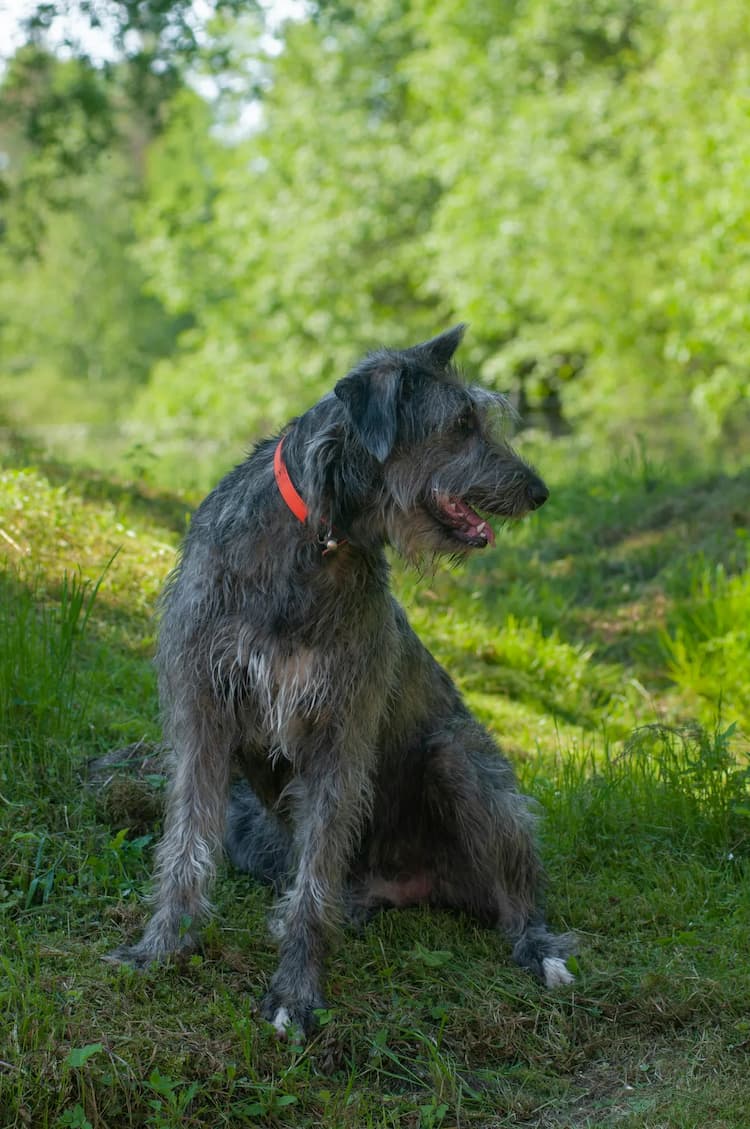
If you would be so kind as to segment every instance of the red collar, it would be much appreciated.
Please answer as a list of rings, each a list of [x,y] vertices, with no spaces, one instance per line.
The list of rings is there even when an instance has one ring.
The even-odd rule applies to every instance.
[[[282,456],[282,449],[285,437],[282,437],[276,447],[274,455],[274,473],[277,485],[283,499],[293,514],[302,523],[306,522],[309,512],[308,507],[294,486],[292,482]]]
[[[274,474],[279,491],[284,501],[291,512],[301,523],[305,523],[309,515],[309,509],[292,482],[282,454],[282,449],[285,436],[281,437],[275,449],[273,462]],[[324,556],[334,553],[342,544],[346,544],[346,539],[334,535],[333,527],[325,521],[318,532],[317,539]]]

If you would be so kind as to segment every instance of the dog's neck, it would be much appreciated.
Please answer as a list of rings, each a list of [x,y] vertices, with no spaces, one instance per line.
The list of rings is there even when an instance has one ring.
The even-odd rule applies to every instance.
[[[379,496],[382,472],[375,459],[365,456],[348,423],[345,409],[338,399],[331,394],[290,424],[284,432],[282,460],[295,491],[307,511],[306,527],[324,537],[322,549],[329,538],[347,544],[347,550],[380,554],[389,541],[373,499]],[[294,513],[285,498],[283,502],[290,513]],[[280,498],[285,497],[276,480]]]

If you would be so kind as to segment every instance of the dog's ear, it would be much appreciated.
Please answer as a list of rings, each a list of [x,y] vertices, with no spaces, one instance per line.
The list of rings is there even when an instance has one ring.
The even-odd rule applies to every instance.
[[[398,398],[402,375],[402,367],[397,357],[390,355],[376,355],[365,360],[335,386],[334,392],[346,407],[357,435],[366,450],[380,462],[384,462],[392,450],[396,438],[398,417]]]
[[[462,339],[467,327],[464,322],[459,324],[432,339],[413,347],[413,352],[420,354],[427,359],[436,367],[445,368],[452,358]]]

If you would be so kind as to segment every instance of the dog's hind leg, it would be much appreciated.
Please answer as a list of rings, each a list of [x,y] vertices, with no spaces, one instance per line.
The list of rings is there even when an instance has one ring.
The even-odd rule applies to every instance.
[[[434,899],[461,909],[502,930],[513,943],[513,959],[550,988],[573,981],[565,959],[575,951],[575,938],[569,934],[554,935],[547,929],[541,900],[544,875],[535,844],[534,821],[527,798],[518,791],[513,771],[478,724],[472,723],[458,731],[433,754],[426,782],[433,811],[437,811],[455,851],[435,854],[441,861],[436,880]]]
[[[114,963],[129,963],[141,968],[175,953],[190,951],[196,944],[195,925],[209,910],[208,890],[221,847],[229,780],[230,734],[207,703],[197,701],[182,709],[173,719],[174,765],[165,818],[165,831],[157,850],[155,910],[140,941],[131,946],[121,946],[105,958]]]
[[[292,838],[289,830],[276,813],[266,808],[248,784],[243,782],[233,787],[228,810],[224,845],[230,860],[235,867],[250,874],[258,881],[271,885],[280,893],[289,879],[292,862]]]

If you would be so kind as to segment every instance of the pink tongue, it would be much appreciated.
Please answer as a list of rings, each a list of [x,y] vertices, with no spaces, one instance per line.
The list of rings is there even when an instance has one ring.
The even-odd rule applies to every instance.
[[[458,518],[475,532],[478,537],[484,537],[489,544],[494,546],[495,542],[494,532],[489,524],[464,503],[460,501],[455,501],[449,506],[449,510]],[[480,525],[482,528],[480,532]]]

